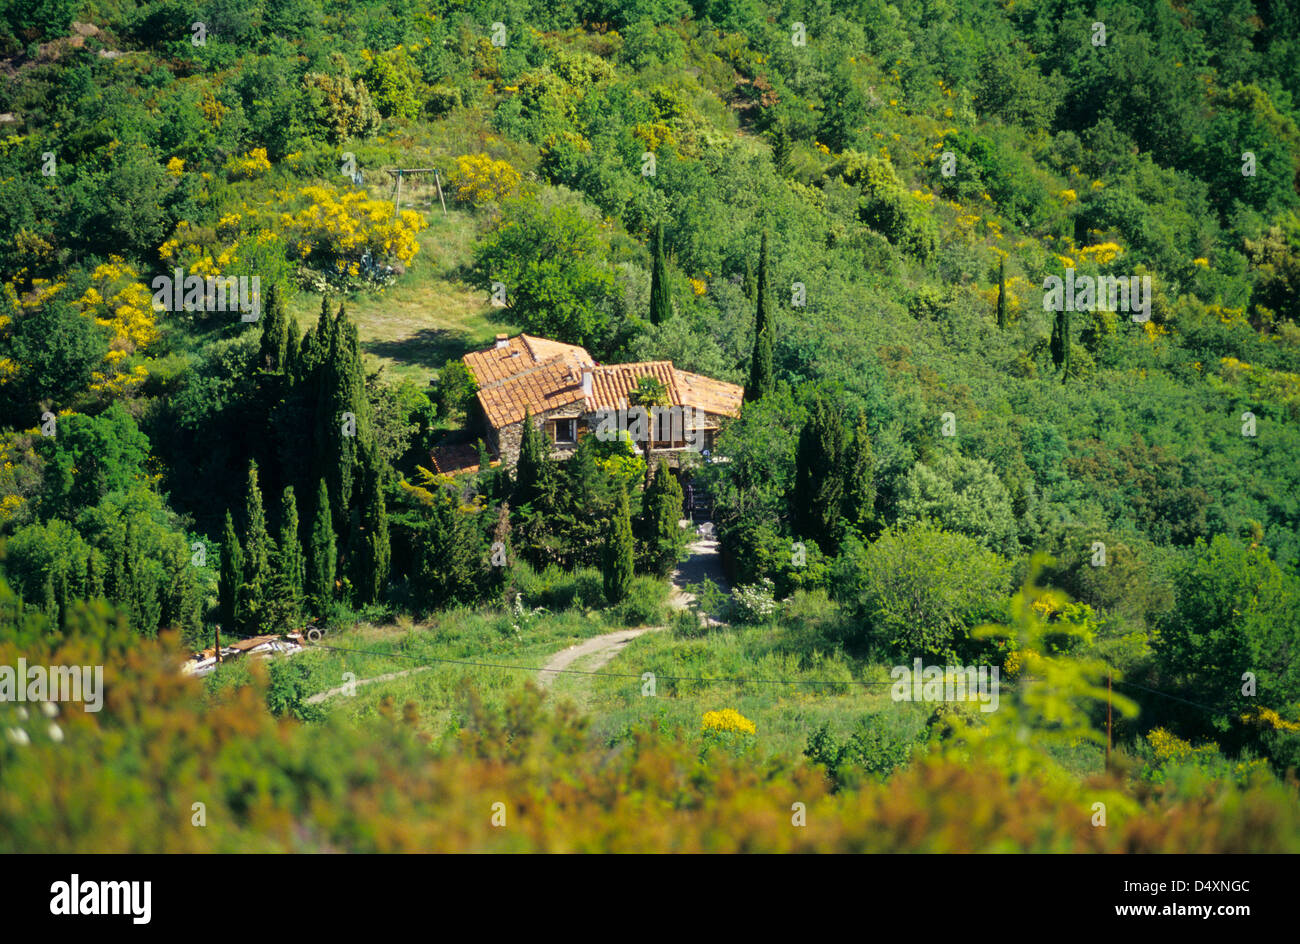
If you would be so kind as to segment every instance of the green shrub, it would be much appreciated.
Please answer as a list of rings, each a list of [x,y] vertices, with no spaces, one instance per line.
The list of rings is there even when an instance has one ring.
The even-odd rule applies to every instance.
[[[662,624],[665,619],[667,590],[665,582],[649,577],[634,577],[624,601],[615,609],[616,618],[624,625],[630,626]]]

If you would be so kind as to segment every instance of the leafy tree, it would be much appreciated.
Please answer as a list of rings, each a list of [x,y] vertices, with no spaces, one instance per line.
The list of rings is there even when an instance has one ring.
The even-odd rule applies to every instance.
[[[506,202],[499,225],[474,248],[474,270],[478,286],[490,291],[494,282],[505,284],[507,311],[530,333],[570,343],[590,346],[602,343],[608,320],[602,304],[612,289],[613,277],[604,260],[609,246],[593,213],[579,200],[570,195],[542,200],[526,196]]]
[[[111,491],[125,490],[146,475],[145,465],[149,457],[149,440],[138,428],[135,421],[120,403],[113,403],[105,412],[94,417],[77,414],[59,418],[56,436],[40,438],[36,448],[46,462],[43,491],[40,503],[42,513],[47,516],[74,517],[81,509],[96,505]]]
[[[436,391],[433,395],[439,417],[448,418],[464,415],[478,390],[472,374],[461,358],[450,358],[438,372]]]
[[[6,4],[3,15],[5,23],[13,32],[31,41],[57,38],[65,36],[81,4],[77,0],[30,0],[30,2]]]
[[[657,428],[660,424],[656,421],[654,408],[670,406],[671,402],[667,388],[657,377],[645,375],[637,378],[637,387],[629,394],[629,404],[642,407],[645,412],[645,418],[648,436],[644,446],[647,474],[651,467],[654,442],[661,430]]]
[[[10,425],[24,427],[37,424],[40,414],[38,404],[64,406],[89,386],[93,372],[103,360],[108,347],[107,333],[58,295],[33,309],[18,310],[6,298],[8,292],[0,288],[0,316],[8,316],[13,321],[7,334],[0,334],[0,359],[15,366],[16,372],[0,389],[4,401],[6,422]]]
[[[346,59],[335,51],[330,58],[331,72],[309,72],[302,79],[308,97],[307,114],[317,127],[324,130],[332,143],[341,143],[350,138],[367,138],[377,132],[381,124],[381,118],[364,80],[352,81]]]
[[[606,598],[611,605],[622,603],[629,593],[634,571],[634,547],[627,494],[621,488],[616,499],[614,512],[608,523],[602,565],[603,586]]]
[[[950,661],[977,653],[981,646],[973,641],[969,630],[1003,615],[1009,583],[1009,566],[1006,561],[968,537],[943,530],[925,521],[908,529],[888,528],[869,548],[850,540],[849,552],[837,562],[834,580],[837,595],[865,628],[865,636],[850,636],[851,642],[875,644],[894,658],[909,659],[919,656]]]
[[[75,179],[69,185],[67,213],[78,222],[73,230],[80,251],[87,255],[127,254],[139,258],[150,258],[162,241],[169,221],[166,205],[173,184],[157,157],[150,148],[142,144],[128,144],[108,150],[99,165],[78,169]]]
[[[981,458],[969,458],[945,450],[929,461],[916,463],[908,474],[900,491],[897,508],[899,525],[905,525],[927,519],[933,520],[947,530],[961,533],[996,551],[1009,554],[1017,549],[1018,530],[1011,496],[988,461]]]
[[[1192,699],[1215,710],[1208,720],[1220,732],[1236,730],[1239,743],[1241,736],[1239,724],[1243,714],[1254,714],[1262,707],[1279,711],[1290,710],[1300,695],[1300,668],[1293,654],[1296,639],[1300,637],[1300,579],[1281,570],[1264,547],[1251,547],[1219,534],[1208,543],[1198,541],[1191,556],[1174,571],[1175,605],[1160,623],[1155,647],[1160,670]],[[1255,677],[1255,695],[1243,692],[1247,672]]]

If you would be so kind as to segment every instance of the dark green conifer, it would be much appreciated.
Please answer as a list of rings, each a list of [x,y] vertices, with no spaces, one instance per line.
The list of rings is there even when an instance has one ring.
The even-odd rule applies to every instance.
[[[301,619],[305,576],[305,562],[299,529],[299,520],[294,489],[290,486],[284,489],[281,504],[281,525],[275,563],[274,601],[278,623],[295,628]]]
[[[819,394],[813,404],[809,418],[801,431],[796,452],[796,483],[794,497],[794,516],[797,533],[802,537],[815,540],[825,553],[834,553],[841,535],[841,519],[844,497],[844,469],[845,437],[840,409]]]
[[[274,284],[269,289],[262,319],[262,334],[259,351],[259,365],[262,369],[278,373],[284,369],[290,339],[283,295],[279,284]]]
[[[219,621],[222,628],[231,633],[236,632],[236,614],[239,608],[239,602],[243,577],[243,557],[231,514],[228,509],[225,518],[221,549],[221,558],[218,590],[219,602]]]
[[[634,546],[627,493],[621,487],[618,491],[614,512],[607,529],[602,565],[603,586],[606,598],[611,605],[617,605],[625,599],[630,589],[634,571]]]
[[[324,615],[334,598],[335,583],[336,543],[327,485],[322,477],[318,484],[307,548],[306,571],[304,586],[307,603],[313,615],[319,617]]]
[[[662,223],[657,226],[654,247],[650,299],[650,322],[655,325],[663,324],[673,316],[667,278],[663,228]]]
[[[642,512],[638,519],[638,529],[642,547],[642,557],[645,571],[661,578],[671,573],[678,560],[682,542],[682,530],[679,525],[682,515],[683,493],[677,478],[669,471],[666,460],[661,460],[644,493]]]
[[[1006,320],[1005,281],[1005,259],[1000,259],[999,264],[999,280],[996,311],[996,323],[999,328],[1005,327]]]
[[[767,233],[763,232],[761,243],[759,271],[756,289],[757,301],[757,311],[755,325],[755,338],[749,378],[744,395],[745,401],[754,401],[771,392],[774,386],[773,347],[773,330],[771,304],[769,296],[768,241]]]
[[[874,477],[874,460],[871,440],[865,415],[860,413],[851,440],[846,450],[843,493],[843,517],[846,523],[854,527],[863,535],[867,535],[874,517],[875,488]]]

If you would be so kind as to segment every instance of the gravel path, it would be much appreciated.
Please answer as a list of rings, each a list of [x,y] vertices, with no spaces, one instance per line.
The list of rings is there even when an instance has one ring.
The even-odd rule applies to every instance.
[[[579,660],[584,660],[583,671],[594,671],[606,665],[635,638],[647,632],[659,631],[667,627],[655,626],[623,629],[587,639],[550,657],[538,673],[538,683],[544,687],[552,683],[559,673]],[[674,570],[669,603],[675,609],[686,609],[695,598],[683,588],[687,585],[707,578],[725,587],[718,542],[714,537],[697,537],[689,546],[689,556]],[[358,686],[387,681],[429,670],[433,666],[424,666],[354,681],[353,685]],[[348,686],[339,686],[311,696],[305,700],[307,704],[318,704],[344,692]]]
[[[620,630],[587,639],[556,654],[547,661],[538,676],[538,681],[543,687],[553,682],[560,670],[568,668],[579,659],[592,658],[584,664],[582,671],[594,671],[607,664],[635,638],[645,633],[664,630],[664,625]],[[699,582],[707,578],[725,587],[718,542],[714,537],[698,537],[689,546],[689,556],[678,565],[672,576],[672,589],[669,599],[670,605],[677,610],[687,609],[695,597],[684,589],[686,585]]]

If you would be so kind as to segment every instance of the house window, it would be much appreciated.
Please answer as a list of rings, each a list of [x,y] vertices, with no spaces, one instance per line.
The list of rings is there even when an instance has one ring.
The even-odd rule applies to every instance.
[[[554,420],[553,431],[553,438],[555,443],[560,444],[571,444],[576,443],[577,423],[576,418],[568,418]]]

